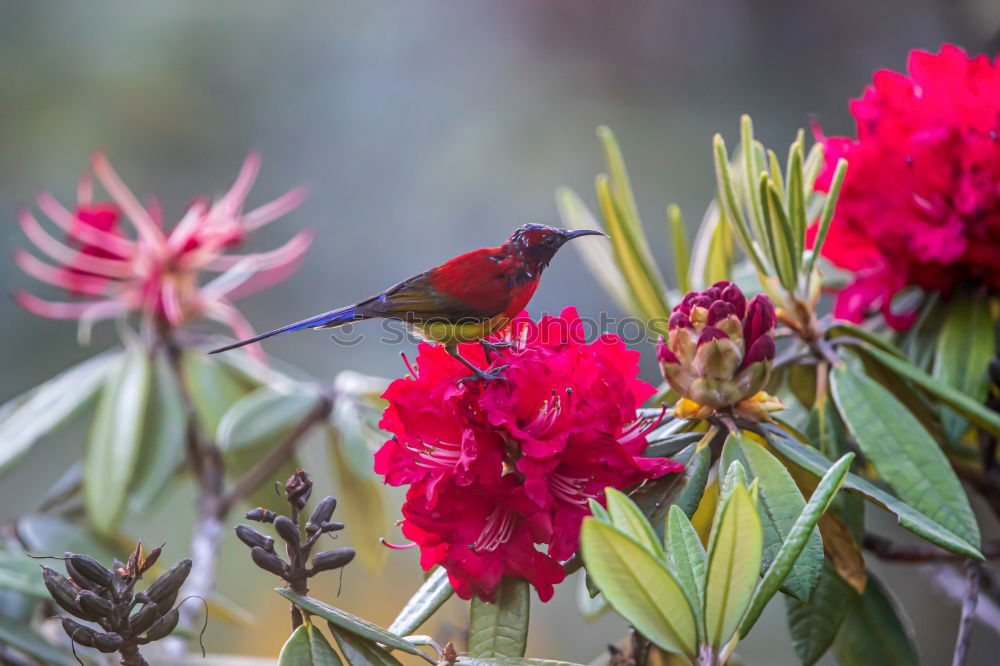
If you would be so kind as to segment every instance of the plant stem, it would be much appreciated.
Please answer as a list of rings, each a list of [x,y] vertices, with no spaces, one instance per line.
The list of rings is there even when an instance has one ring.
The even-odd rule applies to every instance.
[[[932,545],[907,545],[899,544],[874,534],[866,533],[863,540],[863,546],[881,559],[904,562],[962,561],[967,560],[965,556],[953,553]],[[1000,542],[993,541],[983,543],[981,549],[982,555],[988,559],[1000,558]]]
[[[147,661],[141,656],[137,646],[133,645],[124,645],[119,652],[120,658],[120,662],[122,666],[149,666]]]
[[[967,588],[963,602],[958,634],[952,662],[952,666],[964,666],[971,637],[971,631],[978,599],[982,566],[979,562],[968,561],[966,565]]]

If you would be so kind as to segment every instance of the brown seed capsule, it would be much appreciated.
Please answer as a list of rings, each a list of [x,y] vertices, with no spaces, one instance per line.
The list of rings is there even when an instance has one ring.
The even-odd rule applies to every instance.
[[[177,625],[179,620],[179,610],[173,609],[164,615],[152,625],[146,633],[143,643],[162,639],[171,633]]]
[[[319,553],[312,558],[312,567],[316,572],[340,568],[346,565],[354,559],[356,552],[351,548],[341,548]]]
[[[261,568],[276,575],[283,577],[287,570],[287,565],[279,556],[272,552],[268,552],[258,546],[251,549],[251,556],[254,563]]]
[[[93,646],[103,653],[113,653],[119,650],[124,645],[124,640],[118,633],[95,633]]]
[[[62,618],[61,621],[65,632],[74,642],[85,647],[94,647],[94,638],[96,634],[93,630],[69,618]]]
[[[182,585],[190,573],[192,563],[191,559],[182,559],[153,582],[145,592],[146,596],[163,608],[170,608],[173,604]]]
[[[326,522],[322,524],[321,529],[322,533],[328,533],[343,530],[345,526],[344,523],[340,522],[333,521],[331,522]]]
[[[113,614],[114,610],[113,604],[92,591],[88,590],[83,590],[76,598],[76,602],[84,611],[92,616],[107,618]]]
[[[262,507],[259,507],[250,511],[245,515],[246,519],[261,522],[269,523],[273,522],[277,514],[274,512]]]
[[[55,602],[64,610],[72,614],[85,619],[93,619],[79,605],[76,601],[76,597],[79,591],[68,579],[49,567],[41,566],[44,585]]]
[[[236,534],[240,541],[250,547],[260,547],[270,552],[274,552],[274,538],[264,535],[249,526],[243,525],[236,525],[235,530]]]
[[[288,543],[298,545],[300,542],[300,536],[299,529],[292,520],[285,516],[277,516],[274,520],[275,529],[279,535],[283,539]]]
[[[289,502],[299,509],[302,509],[310,496],[313,488],[313,483],[307,472],[300,468],[286,481],[285,488],[286,496]]]
[[[163,544],[148,553],[140,563],[138,572],[140,575],[150,569],[156,562],[158,560],[163,548]]]
[[[95,591],[99,591],[109,587],[112,579],[112,573],[95,559],[86,555],[67,552],[65,563],[68,574],[82,587]]]
[[[158,605],[154,602],[149,602],[142,606],[140,610],[132,614],[129,620],[130,631],[132,636],[136,636],[145,632],[151,627],[156,620],[160,618],[162,614]]]
[[[311,524],[314,527],[313,531],[330,519],[337,506],[337,501],[333,496],[328,496],[319,502],[313,511],[306,526],[308,531]]]

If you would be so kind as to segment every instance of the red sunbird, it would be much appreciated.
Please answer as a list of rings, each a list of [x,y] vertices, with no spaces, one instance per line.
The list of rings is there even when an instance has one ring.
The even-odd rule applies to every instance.
[[[457,344],[479,341],[488,355],[503,346],[487,342],[485,338],[499,332],[526,307],[537,287],[542,273],[558,250],[569,240],[586,235],[606,235],[599,231],[560,229],[538,224],[525,224],[519,228],[499,247],[473,250],[405,280],[376,295],[353,304],[312,317],[212,351],[216,353],[247,345],[282,333],[311,329],[333,328],[364,319],[384,318],[402,321],[424,340],[443,344],[448,353],[466,365],[474,374],[466,379],[497,380],[503,368],[485,373],[458,354]]]

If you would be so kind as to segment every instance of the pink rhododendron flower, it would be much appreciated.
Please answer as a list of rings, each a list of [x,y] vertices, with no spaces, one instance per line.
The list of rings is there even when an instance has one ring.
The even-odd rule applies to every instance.
[[[230,253],[254,230],[288,213],[300,204],[305,193],[298,187],[269,203],[245,213],[244,202],[259,170],[260,156],[249,155],[231,189],[215,202],[196,198],[180,221],[167,230],[157,201],[143,206],[117,175],[105,157],[98,152],[92,158],[92,171],[110,197],[109,202],[95,202],[91,176],[86,173],[80,180],[76,206],[70,211],[44,191],[37,198],[38,207],[62,232],[62,240],[50,234],[27,208],[19,212],[21,228],[37,249],[57,265],[49,264],[22,250],[15,252],[15,263],[35,279],[63,289],[78,300],[67,302],[48,301],[22,290],[14,293],[16,301],[29,311],[44,317],[80,320],[84,338],[95,320],[137,312],[148,322],[176,326],[202,316],[227,324],[238,338],[253,335],[253,331],[231,301],[279,282],[292,272],[311,241],[310,232],[299,232],[282,247],[268,252],[244,254]],[[203,285],[200,280],[202,271],[219,273]]]
[[[854,279],[838,296],[834,315],[857,322],[871,310],[880,309],[891,326],[904,331],[911,324],[915,313],[894,313],[890,308],[893,296],[908,285],[947,295],[955,289],[982,285],[996,293],[1000,290],[1000,59],[992,62],[985,56],[970,58],[960,49],[947,44],[938,54],[912,51],[908,63],[909,75],[883,70],[874,75],[873,84],[850,107],[857,124],[857,139],[818,136],[825,149],[825,168],[816,185],[826,191],[838,158],[846,157],[849,166],[832,225],[821,253],[836,265],[854,273]]]
[[[683,468],[679,463],[641,456],[647,445],[646,434],[656,422],[636,418],[636,410],[655,390],[637,378],[639,353],[627,350],[621,339],[609,334],[588,345],[575,309],[569,307],[558,317],[544,317],[536,324],[523,312],[496,340],[514,345],[490,365],[478,344],[461,345],[460,354],[480,367],[507,365],[502,375],[507,381],[457,383],[469,371],[440,347],[422,343],[413,375],[394,381],[383,396],[390,402],[379,426],[394,435],[376,455],[375,467],[389,485],[409,485],[403,511],[403,534],[420,546],[422,567],[444,566],[459,597],[490,600],[503,575],[529,579],[544,602],[552,596],[553,586],[565,577],[561,563],[577,551],[581,521],[589,512],[589,499],[602,500],[605,487],[626,488]]]

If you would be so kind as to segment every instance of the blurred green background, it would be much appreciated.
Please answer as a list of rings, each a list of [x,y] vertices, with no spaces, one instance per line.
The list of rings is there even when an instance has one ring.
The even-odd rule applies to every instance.
[[[681,204],[692,231],[713,191],[709,138],[719,130],[734,144],[739,113],[750,113],[765,144],[784,144],[814,113],[830,134],[852,132],[846,100],[859,94],[877,68],[901,69],[910,48],[936,49],[943,41],[990,53],[997,51],[1000,7],[994,0],[843,1],[836,3],[531,1],[411,2],[204,2],[134,3],[7,2],[0,6],[0,239],[6,253],[23,243],[14,213],[44,187],[68,203],[91,149],[102,148],[138,195],[158,194],[173,220],[193,196],[227,189],[248,150],[261,150],[265,160],[250,206],[304,182],[311,194],[299,211],[257,235],[253,247],[271,248],[304,226],[316,230],[316,240],[302,269],[288,282],[240,303],[242,311],[260,331],[354,300],[470,248],[497,244],[523,221],[557,223],[551,192],[566,183],[588,196],[602,163],[593,129],[604,122],[614,128],[623,146],[655,252],[669,265],[664,209],[669,200]],[[113,325],[101,324],[90,349],[77,346],[74,323],[39,319],[1,301],[2,401],[114,342]],[[245,550],[230,541],[223,550],[222,590],[258,615],[261,625],[252,631],[214,623],[207,634],[210,650],[275,656],[287,632],[287,605],[270,591],[274,579],[249,565]],[[613,618],[588,628],[575,610],[576,581],[570,581],[548,605],[535,604],[530,654],[587,663],[624,630]],[[338,599],[335,578],[313,592],[385,626],[420,580],[414,552],[393,553],[381,573],[351,566]],[[876,565],[909,612],[926,663],[943,663],[952,648],[958,609],[927,583],[920,567]],[[353,348],[333,348],[322,334],[280,337],[267,345],[267,353],[330,379],[343,368],[389,377],[401,374],[400,350],[370,339]],[[70,434],[36,449],[22,473],[0,480],[0,521],[26,510],[81,451],[82,439]],[[619,313],[573,252],[554,262],[530,308],[535,315],[575,304],[582,314]],[[168,558],[183,556],[189,536],[193,494],[179,493],[157,516],[131,517],[129,531],[151,542],[168,541]],[[779,602],[740,649],[748,664],[794,664]],[[426,629],[444,640],[463,631],[464,607],[455,601]],[[980,624],[974,633],[972,663],[993,663],[1000,638]],[[0,265],[3,289],[33,285],[7,260]],[[657,379],[649,348],[645,349],[647,379]]]

